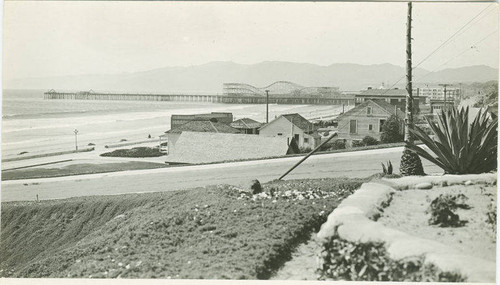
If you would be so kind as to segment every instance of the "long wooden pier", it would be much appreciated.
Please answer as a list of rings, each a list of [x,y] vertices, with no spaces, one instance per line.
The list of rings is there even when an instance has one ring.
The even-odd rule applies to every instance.
[[[266,98],[262,97],[218,95],[161,94],[137,94],[115,93],[105,93],[83,92],[67,93],[51,90],[44,93],[44,99],[80,100],[111,100],[134,101],[173,101],[196,102],[226,103],[229,104],[266,104]],[[354,105],[354,95],[344,95],[342,96],[333,98],[317,97],[274,97],[270,96],[269,103],[274,104],[300,104],[323,105]]]

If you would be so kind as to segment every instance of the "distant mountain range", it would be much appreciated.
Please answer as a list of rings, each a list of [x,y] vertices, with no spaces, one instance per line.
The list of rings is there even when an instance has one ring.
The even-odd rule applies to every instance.
[[[383,83],[390,85],[401,79],[397,87],[404,87],[405,68],[390,64],[364,65],[345,63],[341,63],[323,66],[313,64],[272,61],[267,61],[261,63],[249,65],[226,62],[213,62],[197,66],[181,67],[168,67],[139,72],[110,75],[85,75],[8,80],[4,82],[4,89],[44,89],[67,90],[89,90],[109,92],[168,93],[178,92],[187,93],[222,93],[222,83],[246,83],[259,87],[266,86],[276,81],[284,80],[311,87],[328,86],[337,86],[342,90],[355,91],[371,87],[378,88]],[[431,72],[418,68],[413,71],[415,84],[460,83],[483,82],[493,80],[498,80],[498,69],[483,65],[477,65]]]

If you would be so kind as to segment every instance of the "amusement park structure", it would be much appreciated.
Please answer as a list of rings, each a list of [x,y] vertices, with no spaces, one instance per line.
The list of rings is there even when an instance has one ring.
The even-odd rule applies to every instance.
[[[287,81],[278,81],[264,87],[256,87],[249,84],[241,83],[223,83],[223,94],[227,96],[261,97],[266,95],[265,90],[269,90],[269,93],[274,97],[312,97],[337,98],[342,95],[340,92],[338,87],[305,87],[295,83]]]
[[[223,94],[206,95],[192,94],[137,94],[123,93],[99,93],[92,90],[80,92],[57,92],[52,89],[44,93],[44,99],[95,100],[107,100],[160,101],[180,101],[221,103],[236,104],[306,104],[329,105],[355,105],[354,94],[341,93],[338,87],[306,87],[287,81],[278,81],[270,85],[260,88],[248,84],[236,83],[223,83]],[[267,97],[266,89],[269,92]]]

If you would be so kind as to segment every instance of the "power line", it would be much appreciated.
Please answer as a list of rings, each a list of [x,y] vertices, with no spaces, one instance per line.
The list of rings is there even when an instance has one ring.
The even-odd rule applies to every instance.
[[[451,41],[452,38],[454,37],[467,26],[474,20],[478,17],[492,5],[493,4],[491,4],[486,7],[486,8],[482,10],[475,16],[470,20],[463,26],[458,30],[444,42],[422,60],[414,67],[412,68],[414,69],[421,65],[424,62],[434,54],[441,48]]]
[[[473,49],[474,47],[482,42],[494,34],[499,30],[497,29],[496,29],[480,40],[474,43],[468,48],[464,50],[460,53],[450,59],[444,63],[437,67],[432,71],[431,71],[424,75],[414,80],[415,81],[420,80],[424,78],[433,73],[443,66],[449,63],[455,59],[461,56],[467,52]]]
[[[482,10],[477,14],[470,20],[452,35],[444,42],[439,46],[435,49],[428,55],[415,66],[411,69],[412,71],[422,64],[424,62],[429,58],[441,48],[444,46],[461,31],[466,27],[490,7],[493,5],[491,4]],[[405,75],[400,78],[394,83],[382,94],[380,96],[384,95],[403,79],[407,76]]]

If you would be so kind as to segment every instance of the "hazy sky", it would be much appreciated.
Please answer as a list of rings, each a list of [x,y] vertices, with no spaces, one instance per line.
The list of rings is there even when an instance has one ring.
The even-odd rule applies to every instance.
[[[213,61],[233,61],[238,63],[251,64],[263,61],[288,61],[320,64],[345,63],[373,64],[388,63],[405,66],[406,3],[295,3],[145,2],[22,2],[10,1],[4,3],[3,79],[84,74],[106,74],[139,71],[168,66],[185,66],[202,64]],[[415,65],[480,12],[486,10],[444,47],[420,66],[430,70],[481,64],[498,67],[498,4],[484,3],[414,3],[413,43],[413,59]]]

